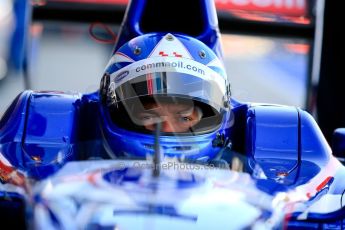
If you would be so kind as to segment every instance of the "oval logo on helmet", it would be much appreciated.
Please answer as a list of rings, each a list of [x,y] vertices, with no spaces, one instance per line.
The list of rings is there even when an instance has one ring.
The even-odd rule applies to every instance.
[[[130,71],[124,71],[120,73],[115,77],[115,82],[117,83],[123,79],[127,76],[128,76],[129,72]]]

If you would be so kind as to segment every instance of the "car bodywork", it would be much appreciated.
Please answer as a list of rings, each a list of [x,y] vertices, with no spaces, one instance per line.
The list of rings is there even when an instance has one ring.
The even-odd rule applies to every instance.
[[[345,167],[333,156],[330,148],[313,117],[305,111],[295,107],[279,105],[244,103],[231,99],[232,115],[229,121],[231,150],[245,157],[245,161],[251,170],[250,174],[227,169],[211,170],[199,165],[197,170],[181,168],[181,164],[168,161],[167,165],[179,165],[178,170],[164,169],[158,177],[150,174],[155,167],[155,163],[148,160],[126,161],[122,159],[114,160],[93,160],[97,158],[105,158],[106,153],[102,146],[100,123],[99,96],[98,92],[88,94],[45,91],[31,91],[27,90],[18,95],[0,121],[0,167],[1,191],[0,212],[12,224],[16,224],[17,212],[23,220],[22,226],[32,223],[38,228],[71,228],[126,227],[142,229],[148,226],[159,229],[164,226],[205,229],[211,226],[226,227],[237,229],[248,227],[257,228],[326,228],[340,227],[345,216],[342,204],[342,195],[345,190],[345,184],[342,180],[345,173]],[[133,0],[127,10],[114,51],[128,40],[146,32],[161,32],[166,29],[164,22],[153,24],[159,15],[147,15],[145,4],[160,3],[145,1]],[[190,33],[209,46],[220,58],[222,54],[215,8],[212,1],[199,1],[199,7],[202,13],[202,29]],[[168,24],[169,31],[178,30],[173,24]],[[176,32],[188,33],[188,27],[183,27],[182,31]],[[231,218],[235,218],[233,222],[226,222]]]

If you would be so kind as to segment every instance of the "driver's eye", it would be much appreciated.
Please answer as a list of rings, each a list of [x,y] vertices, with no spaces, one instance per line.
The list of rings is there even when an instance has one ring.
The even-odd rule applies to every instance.
[[[182,116],[184,117],[180,117],[179,120],[183,122],[189,122],[193,120],[193,118],[189,116]]]
[[[153,115],[143,115],[139,116],[139,120],[141,121],[143,125],[146,125],[156,123],[160,121],[161,119],[160,117],[152,114]]]
[[[155,118],[152,116],[144,116],[139,119],[143,120],[149,120]]]

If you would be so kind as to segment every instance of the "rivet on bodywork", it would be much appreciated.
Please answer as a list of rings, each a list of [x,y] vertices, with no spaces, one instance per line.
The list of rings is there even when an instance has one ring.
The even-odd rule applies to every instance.
[[[200,50],[199,52],[199,56],[203,59],[206,58],[206,52],[204,50]]]
[[[137,46],[136,46],[134,50],[134,54],[137,55],[139,55],[141,52],[141,48]]]

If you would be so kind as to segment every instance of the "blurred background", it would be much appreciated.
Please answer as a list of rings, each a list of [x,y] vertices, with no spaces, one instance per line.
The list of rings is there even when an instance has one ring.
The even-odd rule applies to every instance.
[[[342,95],[330,95],[329,91],[341,92],[342,82],[333,80],[320,88],[320,83],[332,79],[340,79],[338,71],[333,71],[333,78],[328,70],[341,68],[335,58],[342,55],[343,47],[341,40],[329,40],[325,32],[327,28],[329,36],[334,36],[337,31],[329,31],[330,26],[341,14],[330,14],[340,7],[333,3],[329,3],[323,0],[215,0],[224,51],[224,62],[231,85],[233,97],[239,101],[282,104],[296,106],[309,111],[319,123],[328,141],[335,127],[344,126],[345,115],[338,106]],[[110,57],[116,36],[126,8],[128,0],[0,0],[0,117],[15,97],[24,89],[67,91],[85,93],[96,91],[105,67]],[[336,50],[330,54],[323,50]],[[317,101],[326,102],[326,107]]]

